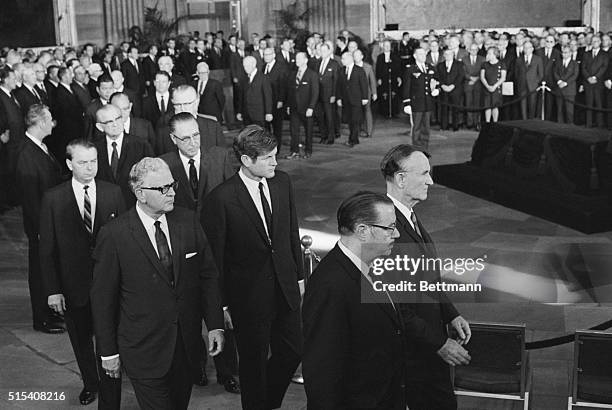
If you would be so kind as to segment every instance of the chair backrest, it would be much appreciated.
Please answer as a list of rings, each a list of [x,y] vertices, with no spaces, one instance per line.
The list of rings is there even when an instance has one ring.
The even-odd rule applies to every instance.
[[[608,332],[594,331],[577,331],[575,337],[572,388],[574,398],[589,401],[599,401],[612,403],[612,333]]]
[[[472,334],[470,341],[466,347],[470,353],[471,359],[470,364],[466,366],[459,366],[455,368],[456,376],[464,372],[469,372],[477,369],[493,371],[506,374],[514,380],[520,387],[521,396],[525,393],[526,379],[525,324],[474,323],[470,323]]]

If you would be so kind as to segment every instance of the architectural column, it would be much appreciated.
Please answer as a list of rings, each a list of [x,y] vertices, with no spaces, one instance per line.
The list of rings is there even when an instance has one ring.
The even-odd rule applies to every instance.
[[[596,32],[599,31],[600,21],[600,0],[583,0],[583,23],[590,26],[594,28]]]
[[[76,16],[74,0],[56,0],[54,3],[54,15],[56,23],[56,40],[57,44],[70,45],[77,45],[78,43],[76,20]]]
[[[128,38],[128,32],[131,27],[136,25],[143,28],[144,18],[144,0],[104,0],[104,19],[105,37],[107,42],[117,43]]]
[[[345,0],[307,0],[308,8],[313,10],[308,21],[308,31],[321,33],[328,39],[335,43],[335,39],[338,35],[340,30],[347,28],[350,30],[350,25],[347,25],[345,9],[346,7]]]

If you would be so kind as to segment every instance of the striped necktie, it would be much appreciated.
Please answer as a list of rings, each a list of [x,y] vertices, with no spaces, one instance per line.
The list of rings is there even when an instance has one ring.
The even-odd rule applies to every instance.
[[[84,189],[84,199],[83,216],[83,220],[85,227],[90,235],[93,233],[93,230],[91,214],[91,203],[88,191],[89,186],[85,184]]]

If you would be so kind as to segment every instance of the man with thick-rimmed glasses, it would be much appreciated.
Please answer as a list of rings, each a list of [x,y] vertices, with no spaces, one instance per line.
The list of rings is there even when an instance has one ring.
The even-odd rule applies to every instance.
[[[220,353],[224,345],[223,318],[219,295],[218,275],[207,238],[199,225],[193,223],[195,216],[192,211],[174,206],[176,183],[166,163],[162,159],[146,157],[130,168],[129,184],[138,202],[130,210],[104,226],[100,232],[94,253],[95,266],[90,294],[95,335],[103,369],[109,377],[119,378],[122,366],[131,381],[140,407],[150,409],[187,409],[191,395],[192,383],[198,372],[199,352],[203,317],[209,330],[210,353],[214,356]]]

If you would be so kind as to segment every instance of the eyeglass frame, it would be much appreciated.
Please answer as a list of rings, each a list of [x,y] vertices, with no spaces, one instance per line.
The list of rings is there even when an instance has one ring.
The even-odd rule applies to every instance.
[[[193,104],[197,101],[197,96],[196,99],[193,100],[189,102],[179,103],[174,103],[172,100],[171,102],[174,108],[181,108],[187,106],[189,106]]]
[[[369,223],[365,225],[367,225],[373,227],[377,227],[383,229],[387,232],[390,232],[391,234],[397,230],[397,224],[395,223],[392,224],[392,226],[387,226],[376,224]]]
[[[196,137],[201,137],[201,133],[199,131],[193,134],[182,138],[178,136],[175,134],[169,134],[171,135],[178,140],[183,143],[188,141],[189,140],[194,141]]]
[[[171,183],[160,187],[139,187],[138,189],[148,190],[152,190],[160,192],[163,195],[167,195],[167,194],[171,188],[176,192],[177,189],[179,184],[179,181],[175,180]]]

